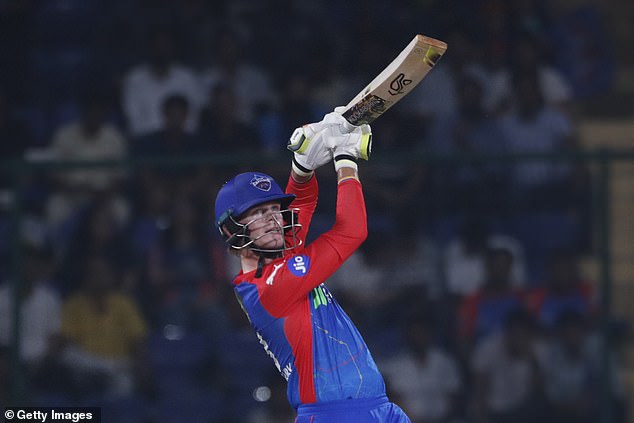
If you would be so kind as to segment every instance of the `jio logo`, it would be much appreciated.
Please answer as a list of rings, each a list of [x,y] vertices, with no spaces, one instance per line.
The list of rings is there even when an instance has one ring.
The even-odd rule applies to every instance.
[[[287,266],[293,275],[300,277],[306,275],[309,269],[310,265],[310,260],[308,256],[304,255],[298,255],[293,257],[287,262]]]

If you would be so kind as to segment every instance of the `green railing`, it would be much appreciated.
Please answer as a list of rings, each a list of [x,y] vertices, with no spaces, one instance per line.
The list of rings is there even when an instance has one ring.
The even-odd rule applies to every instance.
[[[406,165],[458,165],[468,163],[514,163],[528,161],[582,162],[593,167],[594,185],[596,197],[595,203],[597,240],[595,250],[599,263],[599,294],[602,313],[600,325],[604,341],[602,382],[602,404],[601,423],[613,423],[612,407],[609,402],[611,381],[609,356],[610,350],[608,327],[612,317],[612,263],[611,240],[612,227],[610,206],[612,201],[610,186],[613,166],[618,163],[634,163],[634,150],[623,150],[604,149],[588,151],[573,151],[562,153],[506,154],[464,154],[442,155],[411,153],[375,155],[370,162],[361,166],[362,174],[365,167],[371,168],[375,163],[402,163]],[[252,166],[264,171],[268,168],[289,165],[289,156],[266,157],[258,154],[238,155],[222,155],[158,158],[116,161],[38,161],[8,160],[0,161],[0,170],[11,175],[13,182],[13,193],[9,208],[11,235],[11,249],[9,269],[13,300],[13,319],[10,367],[10,399],[12,404],[23,404],[26,399],[24,376],[21,366],[18,347],[20,340],[19,286],[22,282],[22,254],[19,241],[22,215],[21,192],[23,188],[23,182],[27,176],[48,171],[65,171],[83,168],[116,168],[135,169],[149,166],[169,169],[203,166],[230,168],[236,166]]]

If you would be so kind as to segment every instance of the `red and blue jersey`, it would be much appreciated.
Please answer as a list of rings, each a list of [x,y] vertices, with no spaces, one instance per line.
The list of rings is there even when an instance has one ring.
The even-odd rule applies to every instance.
[[[373,398],[385,396],[385,384],[366,344],[353,323],[336,301],[323,283],[361,244],[367,236],[367,220],[364,200],[360,183],[352,179],[339,183],[335,225],[308,245],[303,245],[264,266],[260,277],[256,277],[256,272],[241,273],[233,281],[236,294],[254,329],[260,342],[288,383],[287,395],[292,406],[297,409],[300,405],[349,399]],[[308,182],[301,185],[290,179],[285,192],[297,195],[291,206],[299,209],[299,221],[302,225],[301,237],[304,242],[317,201],[318,187],[315,176]]]

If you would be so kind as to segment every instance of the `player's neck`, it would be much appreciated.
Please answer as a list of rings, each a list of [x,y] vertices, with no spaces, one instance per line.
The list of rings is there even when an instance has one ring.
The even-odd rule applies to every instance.
[[[253,271],[257,269],[258,265],[259,256],[254,253],[250,250],[243,250],[241,257],[240,255],[241,261],[241,266],[243,273],[248,273]],[[263,258],[263,264],[265,265],[269,264],[274,259],[268,258]]]

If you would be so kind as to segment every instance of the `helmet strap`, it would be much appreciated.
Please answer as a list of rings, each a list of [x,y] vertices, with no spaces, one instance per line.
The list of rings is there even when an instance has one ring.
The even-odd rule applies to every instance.
[[[258,278],[262,276],[264,263],[265,257],[261,255],[258,258],[257,267],[256,274],[255,272],[255,277]]]

